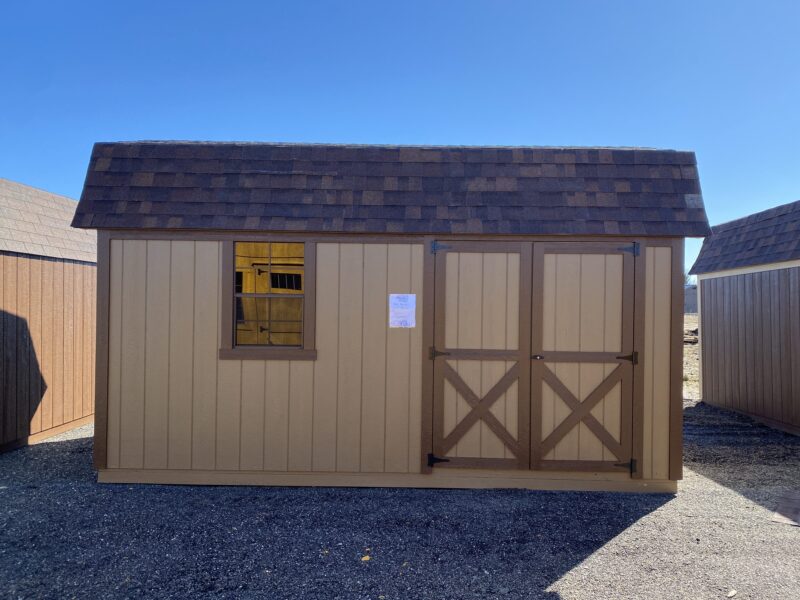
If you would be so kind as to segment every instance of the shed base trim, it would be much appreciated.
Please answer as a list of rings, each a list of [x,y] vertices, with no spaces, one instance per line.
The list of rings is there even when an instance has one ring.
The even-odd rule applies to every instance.
[[[237,485],[260,486],[331,487],[394,487],[476,489],[509,488],[539,490],[677,493],[677,482],[669,480],[615,479],[604,478],[602,473],[590,478],[554,477],[533,477],[511,472],[454,472],[423,474],[372,473],[268,472],[176,470],[103,469],[98,472],[98,482],[103,483],[126,483],[192,485]]]

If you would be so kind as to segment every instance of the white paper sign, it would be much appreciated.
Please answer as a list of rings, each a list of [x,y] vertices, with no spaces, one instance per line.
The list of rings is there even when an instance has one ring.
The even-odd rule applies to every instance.
[[[389,294],[389,328],[415,328],[416,298],[416,294]]]

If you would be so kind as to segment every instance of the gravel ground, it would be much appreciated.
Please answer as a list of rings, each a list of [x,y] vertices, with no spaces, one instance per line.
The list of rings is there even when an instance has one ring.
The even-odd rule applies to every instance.
[[[314,489],[97,485],[91,467],[91,426],[46,442],[0,456],[0,589],[8,598],[183,597],[304,598],[724,598],[785,599],[800,597],[800,528],[771,521],[776,500],[785,490],[800,489],[800,440],[697,402],[696,397],[686,402],[686,470],[678,495],[481,491]],[[687,349],[687,374],[697,354]]]

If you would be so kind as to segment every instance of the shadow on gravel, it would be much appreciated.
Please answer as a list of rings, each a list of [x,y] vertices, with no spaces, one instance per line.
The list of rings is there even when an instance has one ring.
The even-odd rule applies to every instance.
[[[621,532],[673,499],[668,495],[459,490],[204,487],[97,485],[91,467],[90,438],[28,447],[0,457],[0,578],[9,596],[127,597],[144,595],[185,597],[205,594],[261,598],[559,598],[547,588]]]
[[[765,426],[745,416],[708,405],[701,402],[684,410],[684,435],[685,439],[684,460],[686,467],[736,492],[770,510],[777,510],[779,497],[787,491],[800,489],[800,438]]]

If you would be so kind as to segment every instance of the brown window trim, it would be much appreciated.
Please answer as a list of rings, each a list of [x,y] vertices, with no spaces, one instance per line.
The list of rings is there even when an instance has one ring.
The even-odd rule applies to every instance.
[[[316,268],[316,242],[304,241],[304,272],[305,282],[303,314],[303,347],[298,347],[234,346],[234,295],[235,291],[234,258],[234,240],[224,240],[222,244],[221,290],[222,294],[221,302],[220,337],[219,359],[226,360],[316,360],[317,352],[315,348]],[[265,242],[271,241],[265,238]]]

